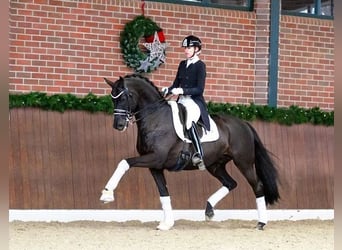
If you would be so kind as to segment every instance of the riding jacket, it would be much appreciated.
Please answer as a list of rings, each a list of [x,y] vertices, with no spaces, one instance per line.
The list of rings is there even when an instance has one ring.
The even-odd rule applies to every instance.
[[[179,63],[177,74],[173,83],[169,88],[169,92],[174,88],[183,88],[183,95],[187,95],[191,97],[195,103],[199,106],[201,113],[200,119],[204,125],[206,130],[210,130],[209,114],[208,113],[207,106],[205,100],[203,96],[205,86],[206,70],[206,66],[204,62],[200,60],[194,63],[192,63],[186,68],[187,60],[184,60]]]

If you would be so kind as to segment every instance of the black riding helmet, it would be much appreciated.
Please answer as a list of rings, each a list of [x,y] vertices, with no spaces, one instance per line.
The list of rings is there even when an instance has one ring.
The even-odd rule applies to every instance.
[[[182,47],[197,47],[199,52],[201,49],[201,40],[197,37],[192,35],[188,35],[190,36],[185,37],[182,42]]]

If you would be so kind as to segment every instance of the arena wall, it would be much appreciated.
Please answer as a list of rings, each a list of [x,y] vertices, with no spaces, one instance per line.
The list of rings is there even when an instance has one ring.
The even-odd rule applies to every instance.
[[[99,202],[100,193],[121,159],[136,155],[136,127],[131,127],[125,132],[118,132],[112,128],[112,116],[102,113],[90,113],[82,111],[68,111],[63,113],[33,109],[11,109],[10,114],[9,199],[10,209],[160,209],[159,194],[152,177],[147,169],[130,169],[120,182],[115,193],[116,202],[105,205]],[[334,128],[307,124],[288,126],[258,121],[251,122],[267,148],[274,154],[281,182],[280,187],[281,201],[270,208],[277,209],[334,209]],[[206,171],[165,172],[174,209],[205,209],[206,199],[222,185]],[[217,205],[217,209],[255,209],[255,198],[249,185],[232,163],[228,163],[227,169],[238,183],[238,187]]]

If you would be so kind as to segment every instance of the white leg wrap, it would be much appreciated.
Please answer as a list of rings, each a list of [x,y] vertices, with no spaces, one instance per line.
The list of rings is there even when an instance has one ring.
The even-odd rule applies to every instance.
[[[129,165],[125,159],[124,159],[120,161],[117,167],[112,176],[107,183],[105,187],[107,189],[110,191],[114,191],[117,186],[120,180],[125,173],[129,168]]]
[[[212,207],[216,207],[214,206],[227,195],[228,195],[229,191],[229,189],[227,187],[223,186],[221,188],[217,190],[214,194],[211,195],[207,201],[209,202]]]
[[[165,197],[160,197],[160,200],[162,207],[164,215],[164,217],[163,219],[158,226],[157,229],[162,230],[168,230],[173,227],[174,223],[173,211],[172,210],[171,201],[170,196],[163,196]]]
[[[104,202],[105,203],[113,202],[114,200],[114,190],[117,186],[120,180],[124,174],[129,168],[129,166],[126,160],[122,160],[118,165],[114,173],[110,179],[107,183],[104,190],[102,190],[102,195],[101,193],[100,201]]]
[[[256,203],[258,214],[258,221],[267,224],[268,220],[266,206],[266,204],[264,196],[257,198],[256,199]]]

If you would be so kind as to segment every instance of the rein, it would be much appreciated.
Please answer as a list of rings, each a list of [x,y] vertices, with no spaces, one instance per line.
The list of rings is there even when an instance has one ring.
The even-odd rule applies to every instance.
[[[164,99],[159,99],[157,102],[146,105],[143,109],[137,110],[139,111],[132,113],[133,117],[136,117],[137,114],[141,113],[146,110],[153,108],[155,108],[152,112],[147,113],[145,116],[141,116],[139,119],[135,119],[133,122],[133,120],[130,122],[135,123],[140,120],[141,120],[154,113],[157,109],[155,109],[160,106],[161,106],[161,104],[166,100]]]
[[[133,124],[152,114],[157,110],[156,108],[160,106],[164,102],[170,100],[172,96],[168,97],[170,98],[162,98],[160,99],[156,102],[149,104],[147,104],[144,108],[139,110],[135,112],[131,112],[130,110],[118,109],[114,109],[114,111],[113,115],[117,115],[126,116],[126,121],[132,124]],[[114,99],[115,99],[119,98],[121,95],[125,94],[128,95],[128,89],[123,89],[118,95],[114,96],[111,93],[111,97]],[[144,116],[139,117],[141,118],[136,119],[136,115],[145,111],[152,108],[154,108],[154,110],[153,111],[148,113]],[[130,107],[130,105],[127,106]]]

